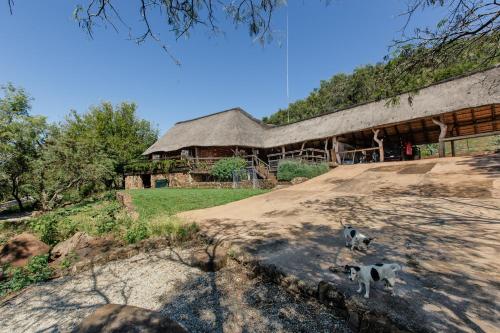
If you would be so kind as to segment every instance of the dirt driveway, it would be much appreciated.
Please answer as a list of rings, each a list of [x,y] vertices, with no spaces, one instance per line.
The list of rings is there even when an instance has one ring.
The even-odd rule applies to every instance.
[[[180,216],[198,222],[203,231],[211,236],[231,241],[243,251],[264,263],[273,264],[283,272],[315,285],[322,281],[330,281],[349,298],[377,311],[385,311],[392,321],[404,328],[416,331],[492,332],[500,330],[500,278],[498,260],[500,245],[500,154],[479,157],[453,158],[366,165],[342,166],[326,174],[304,183],[222,206],[184,213]],[[395,262],[405,265],[396,285],[397,297],[392,297],[380,287],[372,291],[370,299],[366,301],[355,293],[358,285],[348,281],[344,274],[329,272],[330,266],[358,263],[374,264],[378,262]],[[339,220],[359,228],[376,239],[373,245],[367,252],[352,252],[344,246]]]

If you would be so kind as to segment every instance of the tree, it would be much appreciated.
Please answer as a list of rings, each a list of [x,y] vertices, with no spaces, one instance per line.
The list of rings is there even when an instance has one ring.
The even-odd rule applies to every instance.
[[[476,54],[482,52],[482,61],[475,63],[473,69],[480,69],[486,64],[499,61],[500,51],[500,3],[496,0],[408,0],[405,15],[406,21],[401,38],[395,41],[392,47],[394,53],[400,56],[397,69],[392,72],[392,81],[397,85],[401,80],[406,80],[424,67],[428,70],[440,69],[454,63],[456,58],[462,59],[470,54]],[[436,7],[442,7],[447,9],[447,14],[439,22],[436,27],[419,27],[408,34],[407,27],[417,12]]]
[[[33,189],[32,194],[44,212],[55,207],[63,201],[65,197],[70,195],[76,191],[75,195],[79,197],[104,189],[103,181],[114,176],[113,161],[104,153],[103,144],[98,140],[87,140],[75,137],[68,130],[68,125],[64,124],[60,126],[52,125],[45,143],[38,158],[32,162],[31,180]]]
[[[400,70],[415,57],[419,57],[433,50],[418,49],[406,54],[397,54],[387,59],[385,63],[364,66],[356,68],[350,75],[342,73],[334,75],[331,79],[322,81],[319,88],[314,90],[307,98],[289,104],[288,108],[281,110],[262,120],[268,123],[275,124],[285,124],[291,121],[297,121],[328,112],[332,112],[359,104],[388,98],[391,103],[398,103],[399,101],[395,96],[402,93],[411,92],[410,99],[418,89],[445,79],[464,74],[480,69],[484,69],[496,64],[500,61],[499,57],[491,58],[492,49],[497,49],[497,36],[493,35],[488,39],[483,40],[482,47],[460,55],[448,54],[448,61],[437,66],[433,62],[421,64],[403,75]],[[456,41],[457,45],[465,42]]]
[[[1,87],[4,97],[0,99],[0,191],[2,191],[2,198],[6,199],[10,196],[16,200],[20,209],[23,209],[22,197],[29,193],[29,174],[32,169],[32,161],[39,157],[40,151],[46,135],[47,124],[44,117],[36,116],[32,116],[28,113],[31,108],[31,99],[23,89],[19,89],[10,84]]]
[[[123,173],[125,165],[136,159],[150,146],[157,140],[158,132],[148,121],[137,118],[136,113],[137,106],[133,103],[122,103],[114,107],[111,103],[105,102],[98,106],[91,107],[87,113],[82,114],[72,111],[66,119],[64,126],[65,135],[76,142],[92,146],[95,142],[99,142],[99,147],[95,147],[111,161],[111,167],[113,171],[113,175],[109,178],[103,180],[108,188],[113,187],[120,187],[120,181],[116,178]]]

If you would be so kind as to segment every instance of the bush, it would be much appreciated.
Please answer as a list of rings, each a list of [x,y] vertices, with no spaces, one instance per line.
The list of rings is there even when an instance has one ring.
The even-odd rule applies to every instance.
[[[31,284],[48,280],[52,275],[52,270],[48,264],[49,254],[32,257],[26,266],[21,268],[6,268],[6,275],[10,277],[4,281],[0,281],[0,297],[10,292],[20,290]]]
[[[58,214],[49,213],[38,218],[33,220],[30,224],[30,228],[36,232],[39,236],[41,241],[49,245],[54,245],[60,241],[60,235],[58,229],[58,223],[60,219],[65,217],[58,216]]]
[[[167,216],[163,215],[155,218],[150,222],[151,233],[155,236],[166,237],[173,241],[185,241],[191,239],[195,233],[199,230],[198,226],[194,223],[187,223],[178,218],[171,216]]]
[[[247,162],[243,158],[237,157],[232,157],[230,158],[225,158],[220,160],[216,162],[212,168],[211,173],[215,178],[221,181],[228,181],[232,180],[233,172],[247,168]]]
[[[147,238],[150,236],[150,231],[147,226],[145,222],[141,221],[138,221],[132,225],[126,232],[125,236],[125,240],[130,244],[132,244]]]
[[[290,160],[286,160],[279,163],[277,175],[278,180],[283,181],[290,181],[294,178],[299,177],[313,178],[329,171],[329,166],[325,163],[315,164],[311,164],[303,163],[299,161]]]

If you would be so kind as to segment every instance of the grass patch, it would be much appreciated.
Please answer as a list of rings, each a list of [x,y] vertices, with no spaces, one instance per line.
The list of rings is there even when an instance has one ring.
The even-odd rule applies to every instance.
[[[171,216],[183,211],[212,207],[247,198],[256,195],[268,192],[268,190],[256,189],[148,189],[144,190],[129,190],[128,192],[132,196],[133,204],[141,219],[151,220],[159,216]]]

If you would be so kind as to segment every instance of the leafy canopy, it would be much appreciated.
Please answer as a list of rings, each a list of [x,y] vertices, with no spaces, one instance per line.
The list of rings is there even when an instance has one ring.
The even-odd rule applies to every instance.
[[[316,89],[306,98],[290,104],[287,109],[282,109],[268,117],[264,117],[263,121],[270,124],[285,124],[289,122],[299,121],[307,118],[353,106],[362,103],[391,98],[391,102],[399,102],[393,97],[399,94],[410,91],[414,92],[423,87],[436,82],[456,76],[468,73],[474,70],[487,68],[500,62],[500,56],[491,57],[491,49],[499,47],[496,38],[492,37],[487,44],[483,39],[481,47],[460,56],[456,56],[451,52],[448,57],[449,61],[436,67],[434,62],[414,67],[402,75],[401,70],[411,61],[412,57],[421,58],[434,51],[428,49],[407,47],[401,50],[385,62],[374,65],[368,65],[356,68],[351,74],[340,73],[327,80],[321,81],[320,87]]]
[[[20,208],[23,208],[21,198],[29,193],[29,174],[32,169],[32,161],[39,157],[41,148],[46,136],[47,125],[44,117],[38,116],[33,116],[29,114],[31,107],[31,99],[27,93],[22,89],[17,89],[12,84],[8,84],[0,87],[3,97],[0,97],[0,199],[4,200],[11,196],[17,201]]]

